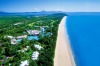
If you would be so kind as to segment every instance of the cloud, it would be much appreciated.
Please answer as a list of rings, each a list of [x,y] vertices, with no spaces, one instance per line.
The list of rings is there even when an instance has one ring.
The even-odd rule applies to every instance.
[[[34,10],[40,10],[38,8],[34,8]]]
[[[38,8],[33,8],[34,11],[40,11],[40,9]]]
[[[65,9],[56,9],[56,11],[63,11]]]

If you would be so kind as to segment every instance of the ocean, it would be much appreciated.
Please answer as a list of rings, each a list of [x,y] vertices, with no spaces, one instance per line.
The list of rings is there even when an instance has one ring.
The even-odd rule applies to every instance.
[[[81,14],[77,15],[69,15],[67,19],[66,25],[68,34],[69,35],[69,39],[71,44],[70,45],[72,49],[72,51],[75,57],[74,59],[75,59],[76,66],[100,66],[100,15],[94,15],[96,14],[92,15],[88,14],[84,15],[86,14],[82,15]]]

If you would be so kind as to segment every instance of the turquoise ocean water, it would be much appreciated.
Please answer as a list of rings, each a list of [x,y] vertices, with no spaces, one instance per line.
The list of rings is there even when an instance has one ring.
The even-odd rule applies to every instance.
[[[71,43],[71,47],[73,51],[73,53],[75,57],[75,61],[77,66],[100,66],[100,15],[95,15],[95,14],[93,15],[69,15],[67,20],[67,24],[66,25],[69,37],[70,43]]]

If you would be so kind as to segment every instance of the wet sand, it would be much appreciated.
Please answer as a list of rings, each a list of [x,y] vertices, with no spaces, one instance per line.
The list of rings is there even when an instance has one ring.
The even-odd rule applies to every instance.
[[[76,66],[74,61],[74,57],[71,50],[70,45],[70,44],[67,33],[66,29],[67,31],[66,26],[66,22],[67,16],[63,17],[63,18],[60,23],[59,25],[58,32],[57,40],[56,45],[55,53],[54,62],[54,66]]]

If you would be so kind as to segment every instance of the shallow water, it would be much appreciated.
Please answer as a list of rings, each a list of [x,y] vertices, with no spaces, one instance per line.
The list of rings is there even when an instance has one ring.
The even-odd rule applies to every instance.
[[[68,16],[67,23],[67,29],[70,41],[74,56],[75,56],[75,61],[77,66],[100,66],[100,15],[80,15],[74,16],[76,15],[70,15],[72,16]]]

